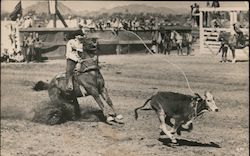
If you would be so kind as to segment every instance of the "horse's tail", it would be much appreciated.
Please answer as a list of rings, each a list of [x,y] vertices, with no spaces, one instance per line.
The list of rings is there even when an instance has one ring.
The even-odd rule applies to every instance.
[[[39,81],[33,86],[33,90],[37,91],[46,90],[49,88],[49,83],[41,81]]]
[[[152,100],[152,97],[148,99],[144,104],[144,105],[139,107],[134,110],[135,114],[135,118],[137,121],[138,117],[138,112],[137,114],[138,109],[140,109],[146,106],[149,101]]]

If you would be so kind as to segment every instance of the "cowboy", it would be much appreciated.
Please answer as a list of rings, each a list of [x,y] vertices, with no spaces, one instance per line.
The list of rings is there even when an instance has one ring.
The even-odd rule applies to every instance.
[[[73,72],[75,68],[77,63],[82,63],[83,61],[83,59],[79,56],[78,52],[79,53],[83,52],[83,40],[85,36],[85,35],[81,29],[74,34],[75,38],[69,40],[66,46],[66,58],[67,62],[66,73],[66,84],[67,82],[66,89],[68,91],[72,91],[73,89],[73,81],[72,83]]]

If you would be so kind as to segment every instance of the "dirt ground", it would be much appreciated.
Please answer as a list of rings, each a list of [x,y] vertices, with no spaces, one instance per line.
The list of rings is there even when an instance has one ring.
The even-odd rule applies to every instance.
[[[154,155],[161,156],[165,155],[173,156],[214,155],[218,156],[222,155],[249,156],[249,120],[248,116],[249,112],[249,61],[243,61],[235,64],[229,63],[220,63],[218,58],[208,55],[184,56],[168,56],[160,55],[161,58],[143,54],[135,54],[137,55],[104,56],[100,56],[101,68],[102,73],[106,82],[106,86],[115,106],[124,117],[125,124],[111,126],[104,123],[96,121],[92,122],[86,122],[85,120],[71,121],[55,126],[49,126],[44,124],[32,122],[31,120],[34,114],[34,109],[40,105],[49,101],[47,91],[34,92],[31,87],[39,80],[48,81],[56,74],[65,70],[65,60],[51,60],[45,63],[15,64],[1,64],[1,156],[102,156],[150,156]],[[160,134],[159,123],[156,114],[151,110],[143,110],[139,111],[139,120],[134,120],[134,109],[142,104],[153,94],[157,91],[171,91],[186,94],[191,94],[187,87],[185,80],[181,72],[163,60],[170,61],[181,67],[184,71],[194,92],[203,94],[205,90],[211,90],[215,96],[216,104],[220,109],[219,113],[209,112],[194,122],[194,128],[192,132],[183,132],[181,136],[177,136],[179,145],[174,146],[170,145],[168,138],[159,138]],[[87,97],[79,99],[82,112],[92,109],[99,109],[92,97]]]

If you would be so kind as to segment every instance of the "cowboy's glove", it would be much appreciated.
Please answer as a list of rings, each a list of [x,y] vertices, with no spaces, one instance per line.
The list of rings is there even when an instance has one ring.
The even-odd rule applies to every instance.
[[[77,62],[81,64],[83,61],[83,59],[79,58]]]

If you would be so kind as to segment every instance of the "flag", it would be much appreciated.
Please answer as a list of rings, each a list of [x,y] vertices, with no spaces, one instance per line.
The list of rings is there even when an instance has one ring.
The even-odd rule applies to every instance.
[[[19,1],[19,2],[15,7],[13,11],[10,15],[11,16],[9,16],[12,21],[15,21],[17,19],[17,15],[19,14],[22,15],[22,10],[21,1]]]

